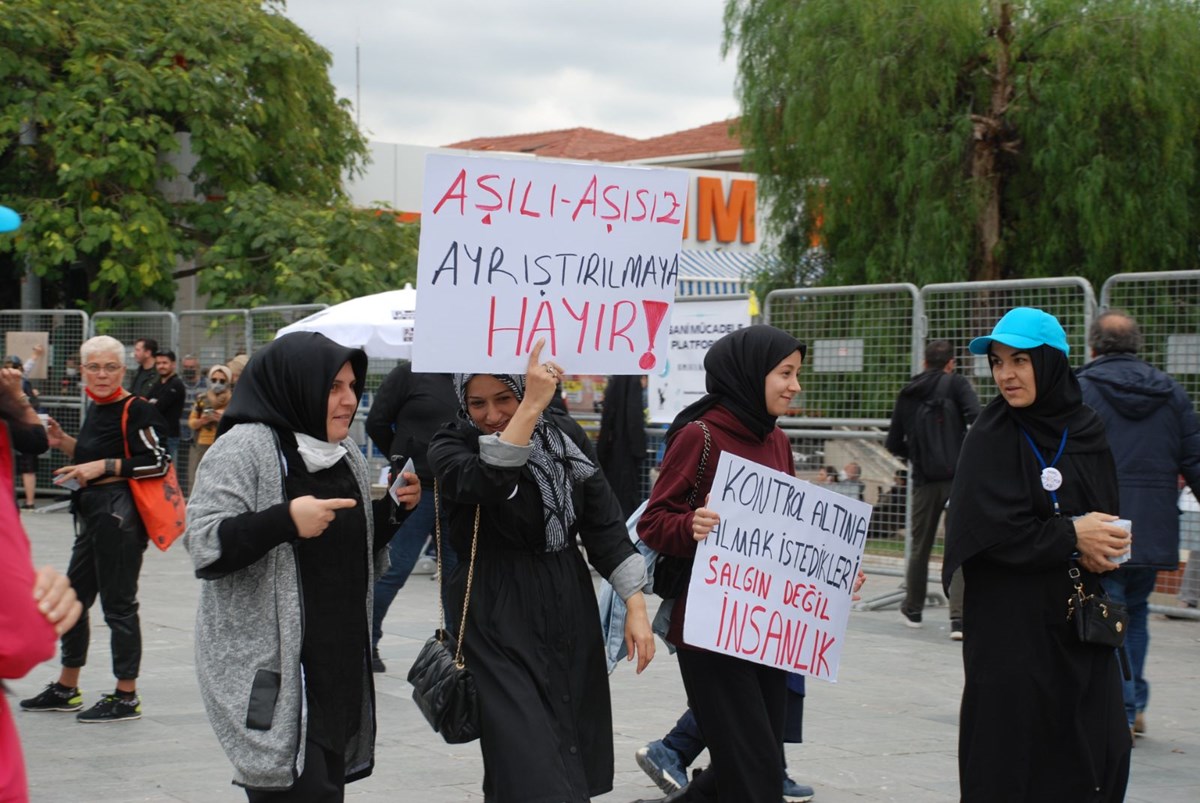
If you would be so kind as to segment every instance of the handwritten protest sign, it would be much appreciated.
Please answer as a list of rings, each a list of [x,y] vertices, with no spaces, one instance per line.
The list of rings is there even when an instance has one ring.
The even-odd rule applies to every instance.
[[[665,357],[664,326],[674,297],[687,196],[687,175],[681,171],[531,160],[506,160],[434,154],[426,162],[418,267],[418,298],[413,347],[414,370],[436,372],[524,372],[532,345],[545,337],[544,358],[552,358],[570,373],[648,373]]]
[[[704,356],[715,341],[728,333],[750,325],[749,304],[747,298],[738,299],[677,301],[672,310],[667,330],[667,357],[648,377],[649,421],[669,424],[683,408],[699,399],[706,391],[706,376],[703,365]]]
[[[721,524],[699,545],[689,587],[683,637],[690,645],[835,682],[851,604],[852,586],[862,560],[871,506],[723,451],[719,461],[707,506],[721,514]]]

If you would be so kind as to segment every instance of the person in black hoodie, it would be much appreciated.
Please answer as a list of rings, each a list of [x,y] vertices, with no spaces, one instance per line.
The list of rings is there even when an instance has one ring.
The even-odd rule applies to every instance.
[[[912,468],[913,501],[911,551],[906,570],[906,596],[900,610],[906,625],[920,628],[926,595],[929,559],[940,519],[950,494],[954,470],[940,469],[927,460],[916,422],[919,407],[927,400],[937,397],[948,398],[955,412],[960,441],[967,428],[980,414],[979,398],[968,380],[955,372],[956,362],[952,345],[948,340],[933,340],[926,346],[923,372],[915,376],[901,391],[895,405],[885,446],[893,455],[910,461]],[[961,639],[963,631],[961,620],[961,574],[950,587],[951,638]]]
[[[1066,613],[1077,582],[1087,594],[1101,594],[1100,575],[1116,568],[1111,559],[1129,550],[1129,533],[1114,524],[1119,505],[1115,467],[1100,417],[1086,405],[1067,359],[1069,348],[1064,330],[1054,317],[1039,309],[1015,308],[1002,317],[990,334],[970,341],[971,353],[987,355],[999,393],[983,410],[963,443],[950,498],[942,579],[946,587],[960,565],[964,573],[964,680],[958,749],[961,798],[972,803],[1036,801],[1122,801],[1129,774],[1131,740],[1123,715],[1120,667],[1115,649],[1080,641]]]
[[[643,400],[644,376],[620,376],[610,376],[605,389],[596,449],[600,466],[621,505],[623,514],[628,518],[640,504],[649,490],[643,490],[643,478],[647,444],[645,428],[645,407]]]
[[[1149,698],[1149,685],[1142,674],[1149,645],[1148,600],[1155,586],[1158,571],[1178,568],[1179,528],[1177,476],[1181,474],[1195,493],[1200,493],[1200,422],[1185,391],[1173,378],[1137,357],[1143,340],[1135,319],[1121,312],[1109,311],[1096,318],[1089,332],[1089,346],[1095,360],[1077,372],[1084,400],[1105,422],[1117,469],[1122,516],[1133,522],[1136,533],[1131,556],[1119,569],[1104,576],[1103,585],[1110,596],[1126,605],[1130,617],[1125,641],[1133,677],[1124,683],[1124,701],[1129,726],[1137,733],[1144,732],[1144,712]]]

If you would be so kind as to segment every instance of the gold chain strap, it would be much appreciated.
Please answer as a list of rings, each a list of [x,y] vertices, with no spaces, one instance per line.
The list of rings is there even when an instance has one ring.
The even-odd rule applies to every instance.
[[[466,666],[462,658],[463,642],[470,597],[477,546],[480,517],[480,506],[476,505],[473,527],[471,550],[465,594],[459,632],[457,639],[455,661],[457,667],[461,669]],[[442,591],[445,580],[443,572],[442,555],[442,540],[440,506],[440,495],[436,478],[434,484],[435,530],[438,578],[439,582],[439,617],[441,624],[441,629],[445,629],[445,620],[444,597]]]

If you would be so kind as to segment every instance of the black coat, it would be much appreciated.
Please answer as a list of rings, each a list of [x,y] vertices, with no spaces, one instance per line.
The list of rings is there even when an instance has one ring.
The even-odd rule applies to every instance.
[[[912,481],[915,486],[923,485],[926,481],[913,447],[912,434],[915,430],[917,410],[920,404],[936,392],[940,381],[945,374],[941,369],[931,369],[914,376],[898,395],[892,414],[885,445],[890,452],[900,458],[912,462]],[[966,378],[959,374],[951,373],[946,394],[954,403],[961,415],[964,430],[975,421],[980,412],[980,402],[974,389]]]
[[[439,427],[455,418],[459,405],[450,376],[446,374],[421,373],[413,372],[409,361],[402,361],[388,375],[374,395],[366,420],[365,428],[368,435],[379,451],[388,459],[395,455],[413,459],[415,472],[431,491],[433,476],[426,457],[429,442]]]
[[[598,608],[588,567],[577,547],[546,553],[542,499],[532,472],[525,466],[502,468],[481,461],[478,430],[458,420],[437,432],[427,453],[449,516],[449,536],[460,560],[449,581],[448,621],[456,632],[465,593],[476,504],[481,508],[478,541],[463,650],[480,694],[485,795],[489,801],[585,801],[612,789],[614,763],[610,697]],[[627,535],[620,507],[600,471],[573,487],[576,523],[571,535],[579,534],[589,562],[606,578],[636,552]],[[594,461],[594,453],[581,427],[568,417],[548,410],[543,414]]]
[[[1058,381],[1050,388],[1039,374],[1037,408],[1014,410],[999,396],[986,407],[964,441],[948,508],[943,582],[947,586],[956,567],[962,566],[964,578],[964,678],[958,756],[963,801],[1007,803],[1054,801],[1114,803],[1123,799],[1128,776],[1131,740],[1125,717],[1120,671],[1115,651],[1079,642],[1065,616],[1072,585],[1068,572],[1076,541],[1071,517],[1091,511],[1119,514],[1115,467],[1098,417],[1081,403],[1079,389],[1062,356],[1045,368]],[[1064,476],[1056,495],[1062,515],[1055,515],[1052,497],[1040,484],[1041,466],[1030,439],[1048,464],[1062,450],[1055,466]],[[1100,576],[1084,571],[1081,579],[1088,593],[1100,593]]]
[[[1179,544],[1178,475],[1182,474],[1192,489],[1200,498],[1200,422],[1184,389],[1168,375],[1132,355],[1120,354],[1101,357],[1077,371],[1084,399],[1104,419],[1117,470],[1121,515],[1133,523],[1134,536],[1131,557],[1125,565],[1171,570],[1177,569]]]

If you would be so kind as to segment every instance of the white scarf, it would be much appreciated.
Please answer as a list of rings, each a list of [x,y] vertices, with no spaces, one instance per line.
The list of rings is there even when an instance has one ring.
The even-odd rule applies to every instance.
[[[347,454],[340,443],[333,443],[315,438],[303,433],[295,432],[298,451],[303,460],[308,471],[313,473],[332,467]]]

